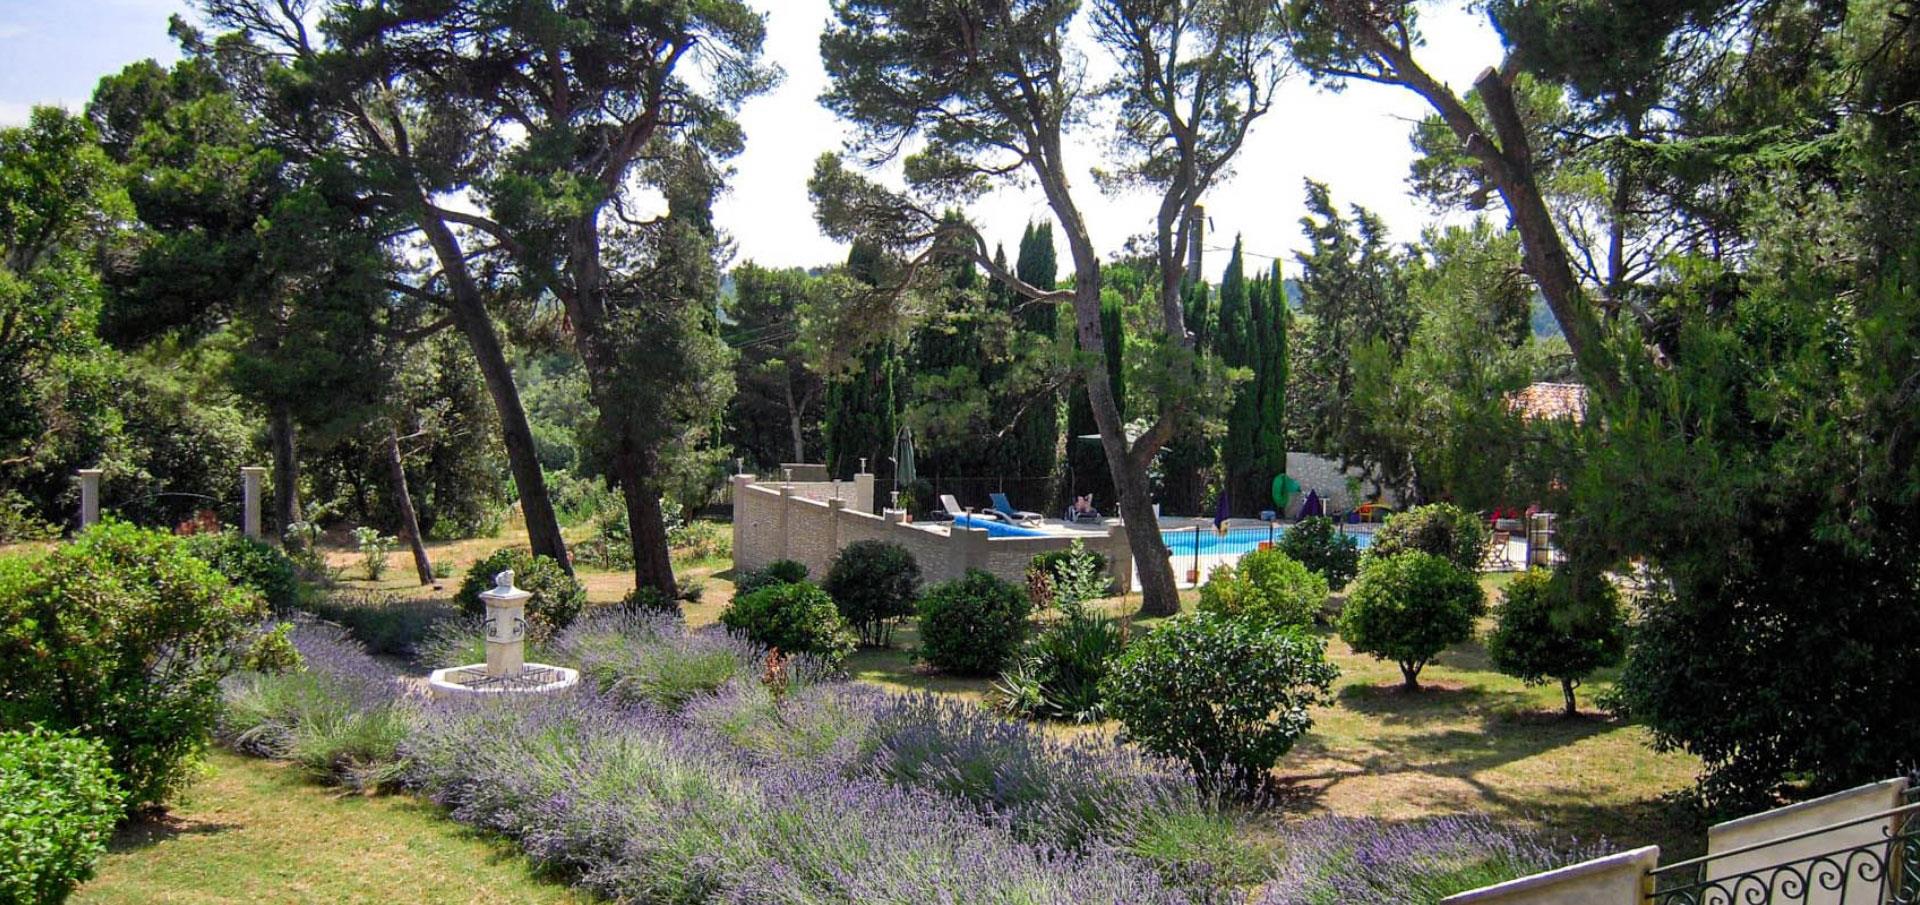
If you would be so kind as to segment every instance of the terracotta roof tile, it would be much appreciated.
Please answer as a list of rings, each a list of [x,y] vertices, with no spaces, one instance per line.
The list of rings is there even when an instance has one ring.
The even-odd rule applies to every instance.
[[[1509,406],[1530,420],[1541,420],[1567,418],[1577,422],[1584,421],[1587,407],[1587,388],[1582,384],[1536,382],[1509,397]]]

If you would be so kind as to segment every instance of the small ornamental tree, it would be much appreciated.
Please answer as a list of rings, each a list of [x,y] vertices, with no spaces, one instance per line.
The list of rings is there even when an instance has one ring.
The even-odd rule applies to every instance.
[[[1203,790],[1254,792],[1272,767],[1312,725],[1309,707],[1325,702],[1339,670],[1325,660],[1325,642],[1291,626],[1203,613],[1173,619],[1133,643],[1115,664],[1101,686],[1108,712],[1125,724],[1127,736],[1151,752],[1185,761]]]
[[[1357,651],[1395,662],[1402,672],[1406,690],[1418,690],[1418,674],[1433,657],[1449,646],[1472,638],[1474,620],[1484,612],[1484,594],[1473,574],[1438,556],[1412,550],[1387,557],[1369,557],[1340,618],[1338,628],[1343,639]]]
[[[1409,551],[1419,551],[1444,558],[1470,572],[1477,570],[1485,555],[1491,536],[1490,529],[1480,517],[1452,504],[1441,503],[1421,506],[1391,517],[1375,535],[1368,551],[1368,556],[1385,558]]]
[[[1279,550],[1268,549],[1246,554],[1235,564],[1216,567],[1200,591],[1200,610],[1228,616],[1263,619],[1286,625],[1311,625],[1325,606],[1329,595],[1328,584],[1325,579]]]
[[[1323,577],[1331,590],[1343,589],[1358,572],[1361,555],[1355,537],[1342,531],[1334,520],[1325,516],[1314,516],[1303,519],[1285,530],[1276,546],[1280,551]]]
[[[887,646],[891,640],[892,627],[900,619],[912,614],[921,581],[921,572],[912,554],[903,545],[868,539],[847,545],[834,558],[822,586],[833,599],[841,614],[858,632],[861,644],[867,646]]]
[[[1565,715],[1571,717],[1578,713],[1574,689],[1593,671],[1620,663],[1626,651],[1626,624],[1618,591],[1603,578],[1577,579],[1572,574],[1532,570],[1513,578],[1496,610],[1496,625],[1486,640],[1489,657],[1496,668],[1533,686],[1557,679],[1564,695]]]

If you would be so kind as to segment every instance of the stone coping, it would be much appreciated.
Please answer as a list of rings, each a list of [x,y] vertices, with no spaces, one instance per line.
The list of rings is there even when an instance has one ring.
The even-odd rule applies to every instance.
[[[580,680],[578,670],[535,663],[527,663],[521,676],[502,679],[485,678],[485,664],[479,663],[434,670],[428,680],[429,692],[437,698],[480,697],[500,695],[529,695],[554,693],[576,686]]]

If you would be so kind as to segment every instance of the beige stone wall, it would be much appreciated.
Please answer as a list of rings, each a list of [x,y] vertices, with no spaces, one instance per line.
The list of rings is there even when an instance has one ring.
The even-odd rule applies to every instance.
[[[1348,492],[1347,479],[1349,475],[1360,477],[1359,469],[1342,469],[1336,460],[1302,452],[1288,452],[1287,457],[1287,474],[1301,485],[1301,489],[1284,514],[1289,518],[1296,517],[1301,503],[1309,490],[1317,491],[1326,504],[1329,512],[1344,512],[1353,508],[1356,503]],[[1389,492],[1384,495],[1385,502],[1398,508],[1400,502],[1396,494]],[[1363,494],[1378,490],[1378,485],[1368,484],[1362,486]]]
[[[1882,891],[1876,870],[1870,880],[1859,875],[1844,855],[1832,857],[1829,863],[1814,863],[1819,856],[1861,847],[1884,846],[1893,829],[1887,817],[1708,861],[1705,877],[1708,881],[1726,881],[1722,887],[1737,901],[1791,900],[1816,905],[1835,905],[1842,902],[1874,902]],[[1806,832],[1859,820],[1901,806],[1908,782],[1903,778],[1884,781],[1716,825],[1708,830],[1708,855],[1714,856]],[[1801,878],[1810,875],[1816,881],[1802,891]],[[1788,870],[1770,871],[1775,866],[1787,866]],[[1844,884],[1841,871],[1847,871]]]
[[[1443,900],[1443,905],[1601,905],[1642,905],[1649,872],[1658,864],[1659,852],[1657,845],[1638,849],[1452,896]]]
[[[879,517],[859,510],[852,482],[843,483],[844,497],[833,498],[831,484],[759,484],[751,475],[734,478],[735,508],[733,530],[735,568],[740,571],[757,570],[780,558],[803,562],[815,578],[824,576],[837,550],[859,540],[884,540],[902,545],[914,555],[928,584],[960,578],[970,568],[983,569],[1011,582],[1023,583],[1026,567],[1035,554],[1069,547],[1072,537],[990,538],[983,529],[955,529],[945,533],[904,523],[897,513]],[[1120,566],[1121,590],[1132,589],[1131,559],[1122,529],[1113,529],[1106,535],[1089,532],[1082,542]]]

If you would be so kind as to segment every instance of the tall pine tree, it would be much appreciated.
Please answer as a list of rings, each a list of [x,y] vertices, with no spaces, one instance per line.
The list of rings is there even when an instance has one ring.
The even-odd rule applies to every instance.
[[[1216,439],[1195,424],[1169,441],[1161,456],[1163,479],[1162,502],[1167,512],[1185,514],[1202,512],[1209,474],[1216,461]],[[1210,309],[1212,298],[1211,287],[1198,279],[1198,274],[1189,272],[1183,294],[1185,321],[1195,333],[1195,350],[1202,355],[1211,354],[1213,334]]]
[[[1093,495],[1095,504],[1109,514],[1115,511],[1117,497],[1110,469],[1101,444],[1088,438],[1098,434],[1098,429],[1084,386],[1076,386],[1071,393],[1068,416],[1067,458],[1070,475],[1065,487],[1069,495]],[[1105,289],[1102,294],[1100,315],[1104,342],[1104,363],[1117,405],[1124,416],[1127,408],[1122,353],[1124,346],[1123,298],[1113,289]],[[1076,342],[1076,349],[1085,352]]]

